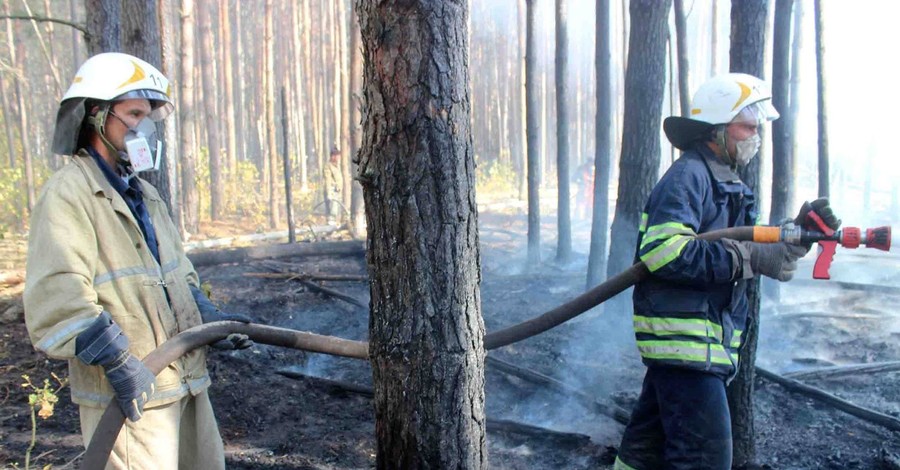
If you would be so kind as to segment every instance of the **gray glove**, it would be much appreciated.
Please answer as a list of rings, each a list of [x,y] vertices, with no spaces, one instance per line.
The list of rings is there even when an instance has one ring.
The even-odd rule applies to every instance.
[[[783,242],[773,243],[740,242],[749,252],[749,264],[753,274],[763,275],[784,282],[791,280],[797,268],[797,260],[809,252],[807,247],[789,244]]]
[[[243,323],[251,323],[251,319],[247,316],[242,314],[231,314],[225,313],[219,310],[200,289],[194,286],[190,286],[192,294],[200,312],[203,323],[219,321],[237,321]],[[254,343],[246,334],[233,333],[223,339],[211,344],[210,347],[220,350],[236,350],[250,348]]]
[[[833,230],[837,230],[841,224],[841,220],[837,218],[830,206],[828,198],[823,197],[810,202],[808,201],[804,202],[794,222],[797,226],[802,227],[807,230],[811,230],[820,231],[819,227],[811,220],[808,220],[808,214],[813,211],[820,217],[827,226]]]
[[[144,406],[151,398],[155,390],[155,375],[138,359],[128,351],[129,341],[120,328],[112,319],[109,313],[104,310],[88,328],[76,337],[76,356],[86,364],[103,366],[106,376],[115,392],[115,398],[124,415],[131,421],[138,421],[141,417]]]

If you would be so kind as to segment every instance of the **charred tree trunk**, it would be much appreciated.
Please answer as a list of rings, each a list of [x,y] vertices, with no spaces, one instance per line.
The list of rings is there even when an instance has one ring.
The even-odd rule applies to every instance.
[[[737,377],[728,388],[728,398],[731,414],[734,457],[734,466],[740,466],[752,463],[755,458],[755,442],[753,412],[753,383],[758,333],[760,297],[759,277],[750,282],[748,289],[748,301],[749,305],[748,324],[744,337]],[[731,21],[730,71],[750,74],[762,78],[764,71],[765,44],[768,10],[768,0],[746,0],[732,4]],[[760,162],[764,156],[759,155],[740,171],[741,178],[756,194],[760,194]]]
[[[684,0],[674,0],[674,9],[676,36],[678,81],[679,99],[681,116],[686,117],[690,117],[690,104],[689,67],[686,24],[684,5]]]
[[[222,151],[219,130],[217,103],[218,99],[217,84],[215,77],[215,63],[212,25],[216,24],[211,10],[212,6],[208,1],[201,1],[197,3],[200,22],[199,27],[201,39],[201,49],[204,101],[206,113],[206,127],[209,164],[210,217],[214,221],[220,220],[224,214],[225,199],[224,192],[224,180],[222,172]]]
[[[792,199],[792,188],[794,179],[792,145],[793,126],[788,112],[789,102],[791,17],[794,0],[776,0],[775,5],[773,38],[772,93],[772,104],[783,116],[772,123],[772,178],[772,195],[770,216],[769,220],[771,224],[779,224],[788,215],[788,205]]]
[[[120,0],[85,0],[86,23],[89,34],[86,38],[88,55],[92,56],[102,52],[121,51],[121,17],[122,5]]]
[[[274,25],[272,0],[265,0],[265,7],[264,14],[265,28],[263,46],[265,53],[265,65],[263,73],[263,78],[265,99],[265,107],[266,151],[263,157],[268,162],[268,189],[267,193],[269,208],[269,228],[276,228],[280,222],[279,205],[277,198],[277,178],[278,156],[276,140],[275,119],[274,50]]]
[[[160,169],[166,173],[165,177],[167,184],[169,197],[168,206],[173,221],[179,229],[179,232],[183,233],[184,223],[182,214],[177,164],[181,154],[178,120],[173,114],[162,122],[166,142],[164,166]],[[172,77],[177,84],[178,63],[177,40],[176,30],[180,23],[175,14],[175,5],[171,2],[159,2],[160,32],[160,44],[162,71],[168,77]],[[180,93],[174,88],[173,95],[175,103],[180,103]]]
[[[556,57],[555,70],[557,133],[557,174],[558,194],[557,215],[558,237],[556,259],[557,263],[567,263],[571,257],[572,249],[570,202],[569,139],[568,74],[568,41],[566,0],[556,0]]]
[[[196,122],[196,114],[194,96],[194,52],[195,47],[194,34],[195,30],[193,0],[181,0],[181,85],[179,105],[181,128],[181,154],[180,158],[181,168],[182,198],[182,211],[184,222],[184,229],[189,233],[199,233],[199,197],[196,182],[196,167],[199,153],[197,147]]]
[[[596,0],[596,20],[595,58],[596,80],[596,115],[593,198],[592,212],[591,241],[586,283],[586,289],[590,289],[600,282],[606,272],[607,256],[606,248],[608,243],[609,225],[608,217],[609,209],[609,185],[611,165],[611,142],[610,136],[612,124],[611,120],[613,115],[612,98],[611,56],[610,49],[611,39],[610,0]]]
[[[781,119],[787,118],[791,124],[790,140],[791,150],[791,155],[793,155],[791,172],[795,175],[799,174],[797,160],[799,142],[795,131],[798,120],[799,110],[800,79],[801,71],[800,62],[801,52],[803,48],[803,28],[804,2],[801,0],[794,0],[794,25],[791,60],[789,108],[786,117],[783,113]],[[795,203],[796,193],[792,193],[792,198],[786,201],[791,209]]]
[[[365,222],[363,191],[358,179],[359,175],[359,155],[361,139],[362,81],[363,68],[362,59],[362,48],[359,22],[355,10],[351,10],[351,44],[350,48],[351,62],[350,89],[350,107],[351,117],[350,128],[351,146],[350,153],[354,180],[351,186],[350,225],[351,234],[356,238],[362,235]]]
[[[538,74],[536,61],[537,47],[537,39],[535,31],[535,18],[536,0],[526,0],[526,37],[525,74],[526,92],[527,176],[528,208],[527,263],[530,267],[536,267],[541,261],[540,246],[540,202],[541,156],[539,151],[538,104],[538,91],[537,84]]]
[[[486,468],[483,322],[480,311],[480,281],[474,158],[469,124],[467,2],[446,2],[433,9],[428,2],[357,2],[364,47],[364,134],[359,163],[367,209],[368,233],[367,262],[371,281],[370,356],[375,387],[377,468]]]
[[[816,49],[817,97],[818,112],[817,116],[818,132],[818,197],[829,197],[830,191],[829,179],[830,175],[828,145],[827,113],[825,96],[826,92],[825,63],[824,58],[825,46],[824,41],[823,6],[821,0],[815,0],[814,5]]]
[[[643,208],[658,177],[660,158],[660,146],[659,131],[664,93],[666,52],[667,22],[671,1],[645,0],[632,0],[629,7],[631,21],[628,50],[628,62],[625,85],[625,103],[622,150],[619,167],[618,197],[612,229],[612,239],[607,276],[613,276],[631,266],[635,252],[638,229]]]

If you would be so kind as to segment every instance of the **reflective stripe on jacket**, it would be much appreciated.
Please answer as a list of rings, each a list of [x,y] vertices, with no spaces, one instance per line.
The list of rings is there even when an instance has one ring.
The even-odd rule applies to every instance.
[[[82,151],[46,182],[31,218],[24,298],[26,323],[33,345],[51,357],[68,360],[73,401],[79,405],[105,406],[114,395],[101,367],[86,365],[75,357],[75,338],[105,309],[129,339],[131,353],[140,359],[179,332],[201,323],[200,315],[189,288],[189,284],[198,285],[197,275],[184,253],[179,235],[158,192],[146,181],[141,180],[145,202],[156,229],[161,263],[155,260],[131,211],[103,174],[94,159]],[[189,393],[198,394],[210,384],[205,364],[205,351],[202,347],[168,366],[156,377],[156,391],[148,407],[174,402]]]
[[[651,273],[648,279],[636,286],[634,293],[634,325],[637,344],[645,364],[677,366],[708,371],[728,379],[736,373],[742,332],[746,329],[748,306],[746,295],[746,281],[733,279],[733,258],[720,241],[707,242],[696,238],[697,234],[729,227],[752,225],[757,217],[754,195],[733,170],[720,160],[704,145],[699,145],[681,156],[655,186],[642,214],[636,257],[645,263]]]

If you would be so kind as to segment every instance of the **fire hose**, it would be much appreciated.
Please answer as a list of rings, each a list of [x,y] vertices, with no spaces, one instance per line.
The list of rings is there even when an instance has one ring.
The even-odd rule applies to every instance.
[[[165,342],[143,359],[144,364],[153,372],[157,374],[171,363],[192,350],[219,340],[233,333],[245,334],[257,343],[360,359],[368,359],[368,343],[276,327],[227,321],[201,325],[182,332]],[[527,321],[484,335],[484,348],[490,350],[505,346],[542,333],[567,321],[606,301],[649,276],[649,271],[643,263],[639,262],[622,272],[570,301]],[[839,231],[826,234],[807,231],[804,239],[800,232],[795,233],[776,227],[751,226],[730,228],[698,234],[699,239],[710,241],[725,238],[741,241],[774,242],[782,241],[807,242],[835,241],[849,248],[855,248],[852,243],[844,244]],[[92,437],[84,456],[83,467],[89,469],[99,469],[104,467],[125,419],[124,415],[116,402],[112,401],[107,407]],[[869,243],[862,241],[867,246],[888,251],[890,246],[890,226],[867,230]],[[829,264],[833,254],[831,250],[825,252]]]

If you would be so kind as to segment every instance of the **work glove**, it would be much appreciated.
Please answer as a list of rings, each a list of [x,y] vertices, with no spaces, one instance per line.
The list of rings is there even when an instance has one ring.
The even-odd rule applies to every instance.
[[[753,275],[760,274],[784,282],[791,280],[797,268],[797,260],[802,257],[808,252],[808,247],[781,242],[775,243],[740,242],[749,254],[749,265]]]
[[[129,341],[120,328],[112,319],[109,313],[104,311],[97,318],[87,329],[76,337],[76,357],[88,365],[98,365],[102,367],[115,393],[115,398],[124,415],[133,422],[141,418],[144,406],[151,399],[155,389],[155,375],[137,358],[128,351]]]
[[[810,202],[808,201],[804,202],[797,216],[794,220],[794,224],[807,230],[811,230],[820,231],[819,227],[811,220],[807,220],[809,212],[815,212],[831,230],[837,230],[841,224],[841,220],[836,217],[829,204],[828,198],[823,197]]]
[[[220,310],[214,305],[200,288],[194,286],[190,286],[192,294],[200,312],[202,322],[207,323],[219,321],[237,321],[243,323],[251,323],[251,319],[247,316],[242,314],[233,314],[225,313]],[[239,350],[251,347],[254,343],[246,334],[232,333],[225,338],[211,344],[210,347],[219,350]]]

